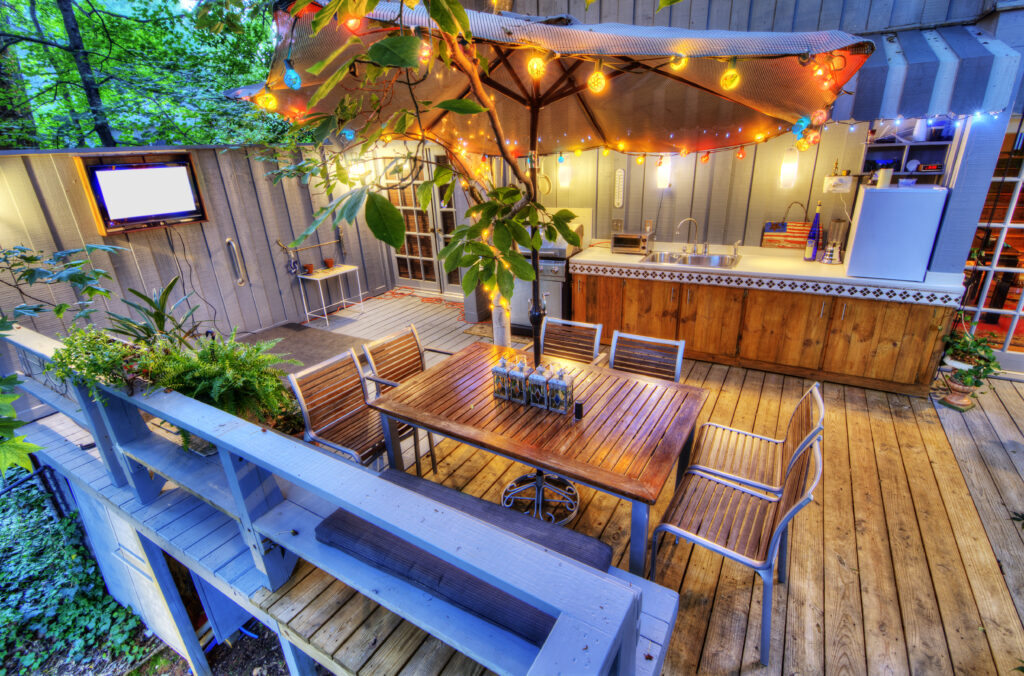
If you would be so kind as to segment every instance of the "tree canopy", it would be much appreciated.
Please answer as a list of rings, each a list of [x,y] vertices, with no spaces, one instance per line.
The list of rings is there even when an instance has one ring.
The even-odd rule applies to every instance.
[[[224,90],[264,80],[273,51],[273,28],[268,7],[256,5],[236,31],[215,32],[201,28],[196,14],[177,0],[0,0],[0,148],[60,148],[73,147],[264,143],[273,141],[289,126],[279,117],[223,97]]]

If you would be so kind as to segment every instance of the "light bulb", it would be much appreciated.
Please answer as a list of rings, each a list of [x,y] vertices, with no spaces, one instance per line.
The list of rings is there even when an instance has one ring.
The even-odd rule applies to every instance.
[[[821,135],[817,130],[812,130],[807,133],[806,138],[810,145],[815,145],[819,143]]]
[[[275,96],[269,92],[265,91],[255,98],[255,102],[258,106],[268,111],[272,111],[276,110],[278,106],[278,102]]]
[[[602,147],[601,152],[602,156],[606,156],[610,153],[610,149],[606,147]]]
[[[350,129],[343,129],[341,133],[342,137],[347,141],[351,141],[354,140],[356,134],[354,130]]]
[[[283,81],[290,89],[297,90],[301,88],[302,84],[301,77],[290,59],[285,59],[284,64],[284,70]]]
[[[656,170],[656,187],[659,189],[666,189],[670,187],[671,167],[671,162],[670,158],[666,157],[659,160]]]
[[[795,186],[799,164],[799,151],[794,147],[790,147],[785,151],[780,170],[780,178],[779,185],[781,189],[791,189]]]
[[[564,158],[562,154],[560,152],[557,158],[557,162],[560,164],[564,163]]]
[[[636,163],[641,166],[644,162],[644,158],[645,159],[643,155],[636,157]]]
[[[685,147],[682,147],[679,152],[679,153],[681,157],[685,157],[689,154],[689,150]]]
[[[810,146],[809,141],[805,138],[801,138],[796,141],[795,146],[799,151],[803,151],[807,150]]]
[[[581,156],[582,154],[582,150],[578,148],[573,151],[575,156]]]
[[[619,152],[624,151],[625,147],[625,143],[620,141],[617,145],[617,148]]]
[[[740,76],[738,72],[735,68],[730,68],[725,71],[721,77],[720,82],[721,87],[725,90],[732,90],[736,88],[740,81]]]
[[[826,122],[828,118],[828,112],[824,109],[816,109],[810,116],[810,122],[815,126],[821,126]]]
[[[669,64],[671,69],[676,71],[681,70],[686,67],[688,61],[688,57],[683,54],[674,54]]]
[[[754,138],[756,142],[762,142],[765,138],[765,134],[761,133],[755,134]]]
[[[351,32],[356,32],[360,28],[361,24],[361,19],[357,17],[351,17],[345,21],[345,26]]]
[[[571,181],[571,166],[567,163],[559,163],[557,171],[557,177],[559,186],[564,188],[569,186]]]
[[[601,70],[595,70],[589,77],[587,83],[588,88],[593,94],[598,94],[605,90],[607,83],[607,78]]]
[[[741,146],[737,151],[735,157],[736,155],[736,158],[741,160],[745,158],[746,156],[745,149]]]
[[[430,42],[425,40],[421,44],[419,56],[419,60],[421,64],[425,64],[429,62],[431,55],[431,46]]]
[[[708,163],[710,159],[710,153],[706,151],[700,157],[700,162],[704,164]]]
[[[534,79],[539,79],[544,75],[546,68],[546,64],[543,58],[539,56],[534,56],[529,59],[527,63],[527,70],[529,75]]]

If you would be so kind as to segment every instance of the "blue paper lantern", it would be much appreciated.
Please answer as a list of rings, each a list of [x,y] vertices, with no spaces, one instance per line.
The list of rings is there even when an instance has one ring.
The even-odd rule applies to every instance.
[[[300,89],[302,85],[301,77],[293,65],[290,59],[286,59],[284,63],[284,70],[283,81],[288,87],[294,90]]]

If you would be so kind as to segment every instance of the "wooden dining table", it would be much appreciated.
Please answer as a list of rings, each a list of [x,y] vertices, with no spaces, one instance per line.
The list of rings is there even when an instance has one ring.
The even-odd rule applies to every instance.
[[[398,435],[400,423],[419,427],[631,501],[629,568],[633,574],[644,574],[650,507],[655,503],[678,461],[677,481],[688,461],[697,418],[708,392],[700,388],[558,358],[542,358],[542,364],[565,369],[575,377],[575,401],[583,403],[584,417],[578,421],[567,415],[494,397],[491,369],[503,356],[512,361],[524,357],[529,365],[533,358],[527,353],[478,341],[384,393],[369,404],[383,415],[388,458],[392,467],[404,470]]]

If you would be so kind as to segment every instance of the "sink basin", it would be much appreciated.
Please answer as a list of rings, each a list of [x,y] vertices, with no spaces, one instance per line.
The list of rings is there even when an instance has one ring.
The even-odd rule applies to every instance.
[[[643,262],[677,265],[688,265],[706,267],[732,268],[736,266],[740,259],[741,255],[721,254],[695,254],[668,252],[650,252],[643,260]]]

